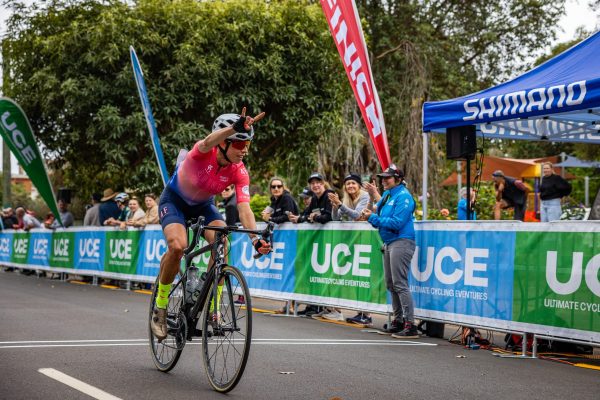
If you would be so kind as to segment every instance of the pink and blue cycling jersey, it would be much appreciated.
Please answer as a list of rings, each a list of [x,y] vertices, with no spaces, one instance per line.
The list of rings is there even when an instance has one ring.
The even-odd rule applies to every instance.
[[[237,203],[250,202],[249,183],[249,176],[243,162],[228,165],[224,167],[219,166],[217,162],[217,154],[218,150],[215,146],[209,153],[201,153],[198,149],[198,144],[195,144],[177,168],[167,184],[167,187],[174,191],[188,204],[192,206],[203,203],[211,199],[214,195],[219,194],[230,185],[235,183]]]

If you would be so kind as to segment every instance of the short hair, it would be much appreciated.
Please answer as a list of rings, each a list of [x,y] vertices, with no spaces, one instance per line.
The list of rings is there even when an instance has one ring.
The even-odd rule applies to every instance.
[[[545,161],[541,163],[542,169],[544,165],[548,165],[552,170],[553,168],[553,163],[549,161]]]

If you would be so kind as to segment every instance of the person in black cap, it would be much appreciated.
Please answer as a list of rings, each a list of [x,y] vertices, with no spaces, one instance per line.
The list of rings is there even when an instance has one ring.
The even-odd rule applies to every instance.
[[[305,187],[301,193],[300,192],[299,196],[303,203],[303,209],[304,209],[309,206],[313,195],[309,187]]]
[[[355,221],[360,217],[362,210],[368,206],[369,200],[369,195],[366,191],[362,189],[362,181],[359,175],[351,173],[344,178],[344,191],[343,200],[340,200],[339,196],[335,193],[327,194],[333,206],[332,212],[334,220],[351,221]]]
[[[494,185],[496,192],[496,202],[494,208],[494,216],[495,220],[501,220],[501,209],[514,208],[514,219],[517,220],[524,221],[526,207],[527,197],[529,190],[522,181],[511,177],[505,176],[502,170],[497,170],[492,173],[492,177],[494,181]]]
[[[332,190],[328,189],[328,185],[321,174],[314,172],[308,179],[309,186],[312,193],[311,201],[300,216],[289,214],[289,220],[294,223],[309,222],[316,222],[324,224],[332,220],[332,205],[328,196],[329,193],[334,193]]]
[[[384,244],[383,252],[384,274],[387,288],[391,294],[394,318],[389,326],[385,326],[379,333],[391,335],[395,338],[404,339],[419,337],[414,320],[414,309],[412,297],[408,284],[408,278],[411,260],[415,251],[415,234],[413,220],[413,215],[416,203],[404,183],[404,173],[392,164],[382,173],[378,174],[385,191],[380,197],[374,188],[368,188],[371,198],[379,198],[374,212],[367,208],[363,210],[361,219],[366,220],[374,227],[378,229]]]

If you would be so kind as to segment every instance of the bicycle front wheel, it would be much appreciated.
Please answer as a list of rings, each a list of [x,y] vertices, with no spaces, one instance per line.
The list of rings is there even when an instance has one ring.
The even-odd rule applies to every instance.
[[[187,329],[186,317],[183,314],[183,293],[181,284],[175,284],[169,296],[169,301],[167,309],[167,315],[168,337],[159,342],[154,335],[150,326],[150,322],[152,318],[152,314],[158,290],[158,279],[157,277],[154,287],[150,302],[149,313],[149,323],[148,325],[150,348],[154,364],[161,372],[168,372],[176,365],[178,361],[186,341]]]
[[[251,300],[247,284],[244,277],[237,268],[230,266],[224,266],[221,271],[218,281],[218,288],[215,302],[214,280],[211,285],[203,310],[202,325],[203,360],[210,384],[216,391],[224,393],[233,389],[242,377],[248,359],[251,342],[252,326],[252,315]],[[246,304],[235,304],[234,299],[236,295],[243,296]]]

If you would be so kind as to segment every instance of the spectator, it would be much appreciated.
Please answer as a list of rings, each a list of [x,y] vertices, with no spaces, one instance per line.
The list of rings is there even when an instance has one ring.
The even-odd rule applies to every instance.
[[[100,221],[100,207],[101,195],[98,193],[93,193],[91,199],[92,205],[86,212],[84,219],[83,226],[101,226]]]
[[[332,220],[332,205],[327,194],[334,192],[329,188],[322,175],[315,172],[308,179],[309,187],[312,193],[309,204],[305,208],[301,215],[296,215],[291,213],[288,215],[290,222],[296,223],[307,222],[318,222],[323,224]],[[306,308],[298,313],[299,315],[314,316],[321,316],[330,312],[330,310],[314,305],[307,305]],[[339,315],[343,319],[343,316]]]
[[[561,176],[554,173],[552,162],[544,162],[542,165],[542,179],[540,187],[541,209],[541,222],[546,222],[560,220],[562,214],[561,203],[561,198],[570,194],[572,189],[570,184],[563,178]]]
[[[467,189],[466,187],[462,187],[460,193],[461,198],[458,203],[457,210],[457,220],[467,220],[467,201],[466,197]],[[471,193],[470,199],[471,203],[471,220],[477,220],[475,209],[474,211],[473,207],[475,200],[476,193],[472,187],[470,191]]]
[[[281,178],[274,177],[270,181],[269,185],[271,194],[271,201],[270,206],[265,209],[261,214],[264,221],[270,221],[278,224],[290,221],[289,220],[288,214],[297,215],[299,212],[298,206]]]
[[[390,334],[395,338],[419,338],[414,319],[414,307],[408,284],[408,278],[411,260],[415,251],[415,234],[413,222],[413,215],[415,208],[415,202],[404,184],[404,173],[392,164],[383,173],[377,175],[381,178],[384,191],[383,195],[379,196],[374,193],[372,197],[379,197],[375,212],[365,208],[362,213],[361,219],[367,220],[373,227],[377,228],[384,243],[383,251],[384,273],[387,288],[391,294],[394,318],[389,326],[385,326],[379,333],[384,334]]]
[[[26,210],[22,207],[18,207],[16,210],[17,219],[20,219],[22,222],[22,228],[18,228],[27,231],[33,228],[40,228],[42,223],[30,213],[26,212]]]
[[[312,195],[310,205],[304,209],[302,215],[289,214],[289,220],[294,223],[307,222],[318,222],[324,224],[332,220],[332,205],[328,196],[329,193],[334,193],[329,187],[328,183],[325,182],[323,176],[318,173],[312,173],[308,180],[309,186],[313,194]]]
[[[63,227],[66,228],[73,226],[74,222],[74,218],[72,214],[68,209],[68,204],[62,199],[58,199],[59,214]],[[57,228],[61,226],[58,221],[59,220],[54,220],[50,228]]]
[[[104,226],[106,221],[110,218],[115,219],[119,217],[120,211],[119,207],[114,200],[117,194],[110,188],[104,190],[103,195],[99,209],[99,222],[101,226]]]
[[[126,222],[130,217],[131,212],[128,206],[129,196],[127,193],[122,192],[115,196],[114,201],[116,203],[119,210],[119,215],[115,218],[110,218],[105,221],[103,225],[110,226],[120,226],[122,222]]]
[[[492,175],[496,192],[496,203],[494,209],[494,216],[495,220],[501,220],[501,209],[514,208],[514,219],[522,221],[524,220],[527,198],[529,190],[522,181],[511,177],[505,176],[502,170],[496,170]]]
[[[300,192],[299,196],[302,201],[302,208],[303,210],[307,208],[309,206],[312,199],[312,192],[311,192],[309,187],[305,187],[301,193]]]
[[[156,196],[152,193],[148,193],[150,194],[146,194],[144,199],[147,210],[143,219],[135,221],[128,220],[127,223],[128,226],[143,227],[149,224],[159,224],[158,207],[156,200]]]
[[[25,211],[23,207],[18,207],[15,211],[15,215],[17,222],[17,224],[13,225],[13,229],[20,230],[20,229],[24,229],[24,222],[23,217],[25,213]]]
[[[339,199],[338,193],[329,193],[328,196],[332,204],[332,217],[335,220],[350,221],[355,221],[360,217],[362,210],[368,206],[369,200],[369,195],[366,191],[362,189],[362,181],[359,175],[353,174],[349,174],[344,179],[344,190],[343,201]],[[350,323],[355,323],[363,325],[369,325],[373,322],[369,313],[360,312],[352,318],[347,318],[346,321]],[[322,318],[333,320],[343,320],[343,316],[340,309],[334,308],[321,315]]]
[[[219,204],[219,208],[224,209],[224,215],[225,221],[227,225],[235,225],[240,223],[239,215],[237,207],[237,199],[235,191],[235,185],[231,184],[222,191],[221,194],[223,201]]]
[[[14,212],[11,206],[3,209],[3,224],[5,229],[18,229],[17,226],[19,225],[19,221]]]
[[[120,229],[125,229],[129,226],[133,225],[137,221],[141,221],[145,218],[145,214],[144,210],[140,206],[139,201],[137,197],[133,197],[128,201],[129,213],[126,221],[122,221],[120,224]]]
[[[369,195],[366,191],[362,189],[362,181],[359,175],[354,174],[350,174],[344,178],[344,190],[343,201],[339,199],[339,196],[335,193],[329,193],[328,196],[332,204],[332,215],[334,220],[351,221],[355,221],[360,217],[362,210],[368,206],[369,200]]]
[[[55,218],[54,214],[52,212],[48,212],[50,213],[47,213],[43,222],[44,227],[49,228],[47,229],[52,229],[52,225],[54,224]]]

